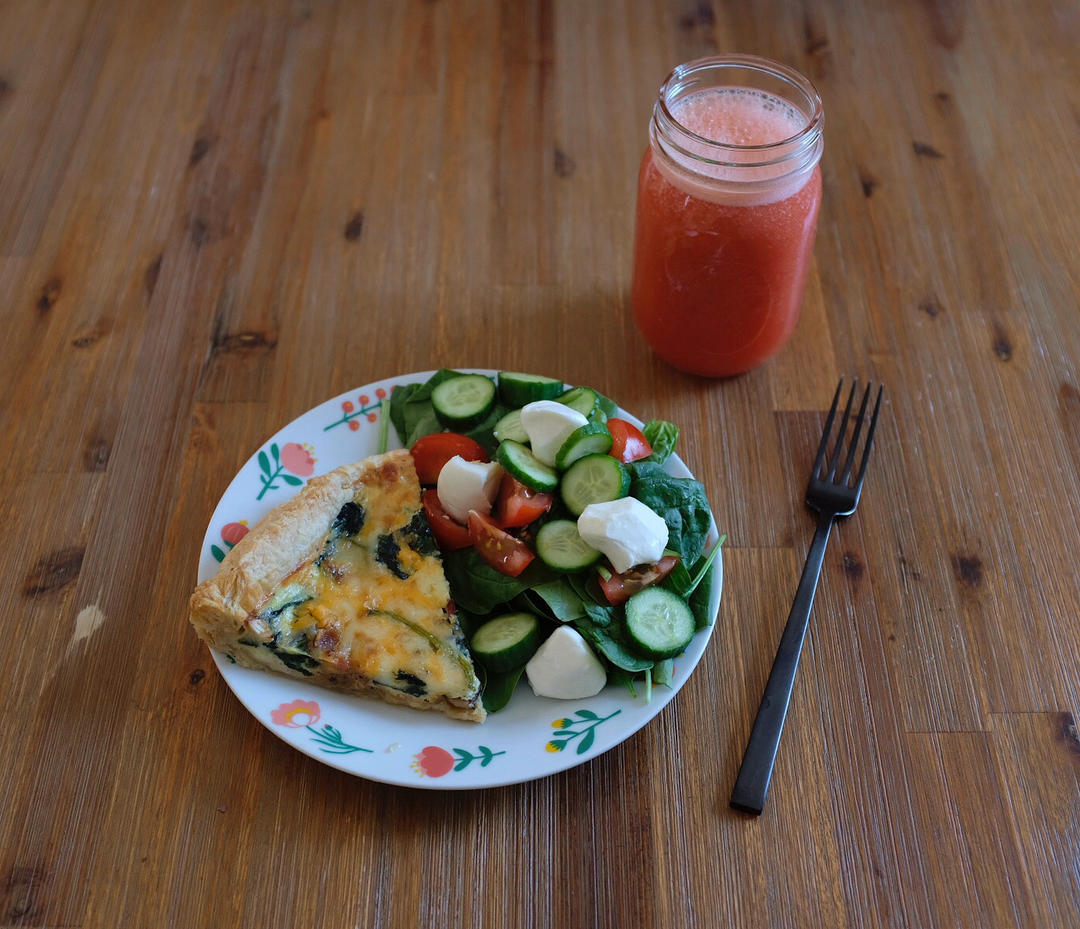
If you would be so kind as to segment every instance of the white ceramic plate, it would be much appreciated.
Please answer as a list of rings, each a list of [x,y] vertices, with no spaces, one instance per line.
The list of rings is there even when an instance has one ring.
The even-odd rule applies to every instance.
[[[636,698],[623,686],[609,686],[594,698],[566,701],[535,697],[524,678],[508,706],[480,725],[325,690],[281,675],[238,667],[216,652],[211,652],[222,675],[245,707],[270,731],[300,751],[333,767],[371,780],[420,788],[461,789],[499,786],[541,778],[586,762],[623,741],[655,717],[680,689],[700,659],[713,630],[711,626],[697,634],[684,654],[676,660],[672,687],[655,687],[648,703],[640,686]],[[382,418],[380,403],[395,386],[426,381],[433,372],[427,371],[383,380],[328,400],[304,414],[274,435],[246,462],[220,499],[205,536],[199,568],[199,581],[214,575],[226,551],[271,509],[296,493],[308,478],[377,452]],[[722,577],[721,557],[716,558],[710,608],[714,616],[719,606]],[[693,476],[676,455],[665,466],[675,477]],[[388,424],[389,449],[401,447],[393,428]],[[641,427],[641,421],[622,411],[620,415]]]

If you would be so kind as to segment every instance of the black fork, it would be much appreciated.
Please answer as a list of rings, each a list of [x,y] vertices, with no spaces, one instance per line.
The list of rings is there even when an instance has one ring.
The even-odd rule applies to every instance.
[[[828,449],[843,385],[841,378],[826,421],[807,490],[806,503],[819,514],[817,530],[810,548],[799,586],[777,652],[730,800],[732,808],[755,814],[762,812],[767,794],[829,536],[834,520],[853,514],[859,501],[878,417],[883,388],[879,385],[857,472],[853,471],[873,384],[868,384],[862,396],[845,457],[843,453],[845,436],[856,393],[857,380],[853,382],[830,455]]]

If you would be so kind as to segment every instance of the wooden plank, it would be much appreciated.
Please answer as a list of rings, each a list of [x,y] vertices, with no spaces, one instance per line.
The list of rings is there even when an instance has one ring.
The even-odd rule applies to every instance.
[[[992,717],[996,774],[1001,784],[1000,797],[1007,810],[1013,841],[1020,854],[1019,876],[1028,886],[1034,923],[1070,925],[1080,919],[1080,875],[1075,854],[1078,818],[1077,799],[1080,782],[1080,747],[1074,715],[1070,712],[1031,714],[1002,714]]]
[[[1037,909],[1022,879],[1021,858],[1009,827],[1009,817],[994,763],[998,739],[994,733],[916,733],[905,739],[912,769],[921,772],[926,789],[920,792],[915,808],[915,827],[926,870],[936,876],[929,886],[935,923],[963,927],[1038,925]]]

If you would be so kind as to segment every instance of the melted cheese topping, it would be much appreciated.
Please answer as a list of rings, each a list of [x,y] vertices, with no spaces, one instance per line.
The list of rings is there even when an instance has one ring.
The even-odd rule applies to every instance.
[[[364,524],[356,535],[330,540],[319,559],[305,565],[286,580],[270,604],[274,606],[305,597],[309,598],[268,620],[280,647],[345,671],[350,669],[392,689],[408,692],[422,688],[422,695],[469,698],[479,687],[469,660],[462,651],[463,639],[446,610],[450,592],[438,557],[414,551],[407,527],[417,511],[415,502],[381,490],[369,499],[355,501],[365,508]],[[387,558],[379,543],[386,547],[388,535],[393,541],[394,559]]]

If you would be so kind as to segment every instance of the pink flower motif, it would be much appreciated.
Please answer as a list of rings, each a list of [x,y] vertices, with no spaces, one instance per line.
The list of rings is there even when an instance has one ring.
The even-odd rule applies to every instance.
[[[381,400],[386,398],[387,394],[386,390],[380,387],[376,391],[376,396]]]
[[[303,728],[311,726],[318,722],[321,716],[320,708],[317,702],[298,699],[288,703],[283,703],[271,712],[271,718],[273,723],[291,728]]]
[[[245,521],[227,523],[221,530],[221,536],[224,541],[231,546],[236,545],[248,533],[249,529]]]
[[[314,473],[315,461],[313,454],[313,449],[309,446],[291,442],[284,445],[281,450],[281,461],[285,468],[298,476],[307,477]]]
[[[410,765],[419,776],[441,777],[447,774],[454,765],[454,757],[443,748],[436,746],[427,746],[414,756],[414,762]]]

